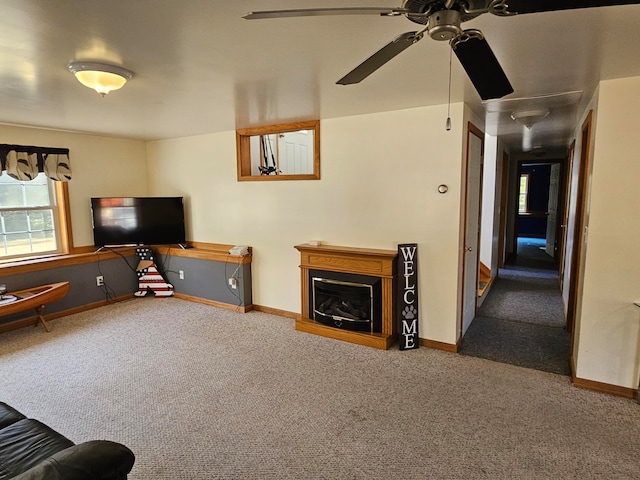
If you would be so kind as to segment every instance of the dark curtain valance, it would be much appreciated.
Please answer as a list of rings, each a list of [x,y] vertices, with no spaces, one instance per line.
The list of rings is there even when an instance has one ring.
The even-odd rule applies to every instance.
[[[21,181],[28,181],[34,179],[40,172],[44,172],[48,178],[57,181],[69,181],[71,178],[71,172],[69,158],[69,149],[5,144],[0,144],[0,156],[1,170],[6,172],[11,177]]]

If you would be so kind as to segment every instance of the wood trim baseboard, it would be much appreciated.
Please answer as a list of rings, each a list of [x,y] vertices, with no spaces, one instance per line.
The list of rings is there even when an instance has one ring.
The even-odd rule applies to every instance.
[[[459,351],[460,343],[456,344],[452,344],[421,338],[419,340],[420,345],[425,347],[432,348],[449,352],[456,353]],[[301,320],[301,315],[298,313],[278,309],[254,304],[253,306],[253,310],[297,320]]]
[[[478,290],[478,297],[486,297],[486,296],[489,292],[494,282],[494,280],[498,277],[493,277],[489,279],[487,283],[483,288]]]
[[[584,379],[576,376],[576,368],[575,359],[572,355],[570,359],[570,370],[572,381],[572,383],[575,387],[598,392],[612,395],[630,399],[638,399],[638,389],[637,389],[609,384],[592,380]]]
[[[489,267],[487,266],[481,261],[479,265],[480,265],[480,275],[489,278],[491,278],[491,271]]]
[[[204,298],[190,295],[182,293],[174,292],[174,297],[196,303],[199,303],[208,305],[229,310],[235,311],[239,313],[245,313],[250,311],[254,309],[254,305],[249,305],[245,306],[226,303]]]
[[[573,380],[573,385],[576,387],[589,390],[621,397],[631,399],[636,399],[638,394],[638,390],[633,388],[619,386],[596,381],[574,377]]]
[[[426,347],[445,351],[453,353],[457,353],[459,350],[459,342],[456,344],[451,344],[437,341],[428,339],[420,338],[419,341],[420,345]]]
[[[51,313],[43,316],[47,322],[60,318],[90,310],[118,302],[136,298],[132,292],[115,298],[115,300],[103,300],[61,311]],[[241,313],[245,313],[254,309],[254,305],[244,306],[239,306],[193,296],[179,293],[174,293],[174,297],[193,302],[205,304]],[[0,323],[0,333],[4,333],[29,326],[38,326],[38,318],[35,314],[31,316],[4,323]],[[271,313],[277,314],[273,308]]]
[[[302,316],[298,313],[259,305],[253,304],[253,310],[261,312],[275,315],[293,319],[297,320]]]

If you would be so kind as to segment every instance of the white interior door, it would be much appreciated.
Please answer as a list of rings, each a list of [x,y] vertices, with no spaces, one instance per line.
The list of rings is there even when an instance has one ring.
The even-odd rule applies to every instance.
[[[465,206],[466,210],[464,244],[463,306],[462,311],[461,335],[463,335],[471,324],[476,314],[477,302],[479,249],[481,190],[482,180],[483,141],[484,134],[475,128],[470,128],[468,132],[467,157],[466,196]]]
[[[555,257],[555,252],[557,221],[557,215],[560,180],[560,163],[551,165],[547,216],[546,241],[545,250],[548,255]]]
[[[299,131],[281,133],[279,136],[278,148],[279,152],[279,168],[282,174],[313,174],[313,162],[314,158],[313,147],[314,142],[312,130],[301,130]]]

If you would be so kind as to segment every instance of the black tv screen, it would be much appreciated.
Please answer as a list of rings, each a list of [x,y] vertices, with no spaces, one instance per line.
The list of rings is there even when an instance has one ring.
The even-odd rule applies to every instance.
[[[93,222],[94,245],[98,247],[125,245],[152,245],[185,244],[185,231],[183,197],[109,197],[107,198],[92,198],[91,203]]]

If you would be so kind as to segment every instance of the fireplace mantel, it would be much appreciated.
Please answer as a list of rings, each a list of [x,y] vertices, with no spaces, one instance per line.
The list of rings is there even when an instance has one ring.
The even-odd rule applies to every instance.
[[[371,249],[328,245],[318,245],[302,244],[294,247],[300,251],[301,259],[300,267],[301,271],[302,310],[300,317],[296,322],[296,330],[381,349],[388,349],[397,338],[395,315],[395,304],[394,300],[397,252],[392,250]],[[311,269],[372,276],[381,278],[382,284],[382,333],[366,333],[340,329],[324,325],[308,317],[310,297],[308,286],[309,280],[309,273]]]

